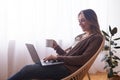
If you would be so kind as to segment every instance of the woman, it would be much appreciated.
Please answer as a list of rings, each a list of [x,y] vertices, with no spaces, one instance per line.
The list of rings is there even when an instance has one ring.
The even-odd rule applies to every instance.
[[[98,49],[100,46],[103,39],[103,37],[100,30],[96,14],[92,9],[85,9],[87,10],[83,10],[78,14],[78,18],[79,24],[84,32],[84,33],[79,35],[76,37],[75,38],[75,43],[69,48],[65,50],[63,50],[54,40],[54,44],[52,48],[54,48],[58,54],[57,56],[52,55],[45,58],[44,57],[44,61],[51,60],[60,60],[64,62],[64,64],[60,65],[48,66],[44,67],[40,65],[37,64],[29,65],[26,66],[13,76],[7,80],[18,80],[35,79],[51,79],[58,80],[62,78],[67,76],[72,73],[78,69],[88,61],[94,54]]]

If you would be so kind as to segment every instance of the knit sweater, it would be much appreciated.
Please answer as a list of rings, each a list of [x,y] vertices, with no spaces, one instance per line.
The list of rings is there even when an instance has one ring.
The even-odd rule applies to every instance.
[[[75,71],[81,67],[83,65],[96,53],[100,46],[102,42],[103,38],[104,37],[98,34],[92,34],[92,35],[83,40],[79,41],[79,43],[78,43],[67,53],[59,46],[55,47],[56,53],[60,54],[57,56],[57,59],[63,61],[65,66],[69,69],[71,73]],[[81,36],[84,34],[82,34],[78,36],[80,37],[81,39]]]

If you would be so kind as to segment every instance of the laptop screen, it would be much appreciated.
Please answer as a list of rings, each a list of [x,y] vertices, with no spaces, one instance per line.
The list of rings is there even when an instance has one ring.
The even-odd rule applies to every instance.
[[[40,59],[34,46],[32,45],[34,44],[26,44],[28,50],[31,56],[32,60],[36,63],[40,63]]]

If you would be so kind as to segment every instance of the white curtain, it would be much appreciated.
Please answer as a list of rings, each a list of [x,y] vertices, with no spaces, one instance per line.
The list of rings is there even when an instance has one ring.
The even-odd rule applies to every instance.
[[[6,80],[7,78],[15,73],[23,67],[24,65],[33,63],[27,49],[26,48],[25,43],[33,43],[38,53],[40,58],[43,58],[48,55],[52,54],[56,54],[54,50],[50,48],[46,48],[45,45],[45,40],[50,38],[51,39],[55,39],[62,48],[66,48],[70,45],[71,45],[73,41],[75,36],[83,32],[78,25],[77,16],[80,11],[84,9],[90,8],[95,10],[98,16],[99,22],[102,30],[103,29],[107,29],[108,23],[109,22],[108,17],[108,12],[110,12],[109,6],[111,6],[112,5],[108,2],[113,0],[90,0],[92,1],[84,0],[0,0],[0,66],[0,80]],[[96,72],[97,69],[95,69],[91,68],[90,72]],[[101,57],[97,60],[100,62]],[[116,0],[117,2],[120,0]],[[95,64],[94,67],[96,66]]]

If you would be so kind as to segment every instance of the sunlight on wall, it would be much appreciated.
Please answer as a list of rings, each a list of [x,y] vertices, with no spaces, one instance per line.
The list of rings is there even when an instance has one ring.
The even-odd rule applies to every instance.
[[[88,3],[86,3],[86,0],[82,1],[78,1],[68,0],[65,1],[61,0],[55,1],[57,0],[35,0],[37,1],[29,0],[20,0],[22,1],[16,0],[8,0],[7,11],[7,26],[8,24],[7,31],[8,39],[23,40],[23,39],[26,40],[38,37],[41,38],[54,38],[63,39],[63,37],[67,37],[68,41],[71,35],[74,36],[82,32],[79,28],[79,26],[77,22],[77,14],[78,14],[80,10],[90,8],[94,9],[98,15],[98,18],[102,29],[106,28],[107,19],[102,19],[102,17],[107,17],[107,7],[104,6],[108,3],[102,3],[102,1],[104,0],[98,1],[94,0]],[[99,5],[95,3],[100,3]],[[100,10],[97,9],[99,8]],[[60,34],[63,33],[65,34]],[[102,7],[101,5],[102,4]]]
[[[37,2],[32,0],[15,1],[13,0],[8,2],[8,24],[8,35],[9,39],[15,39],[19,40],[24,39],[28,39],[35,38],[35,36],[40,36],[42,38],[46,38],[50,37],[53,38],[58,36],[59,37],[64,35],[61,35],[62,32],[66,34],[67,35],[70,33],[65,31],[65,30],[69,30],[70,31],[69,27],[66,27],[70,24],[65,22],[70,18],[66,19],[68,17],[70,17],[71,16],[64,13],[67,13],[62,11],[63,8],[60,8],[62,3],[62,2],[60,3],[54,0],[50,1],[49,0],[46,2],[42,0]],[[27,3],[27,7],[26,5]],[[63,29],[64,27],[64,31]],[[59,35],[56,35],[57,34]]]

